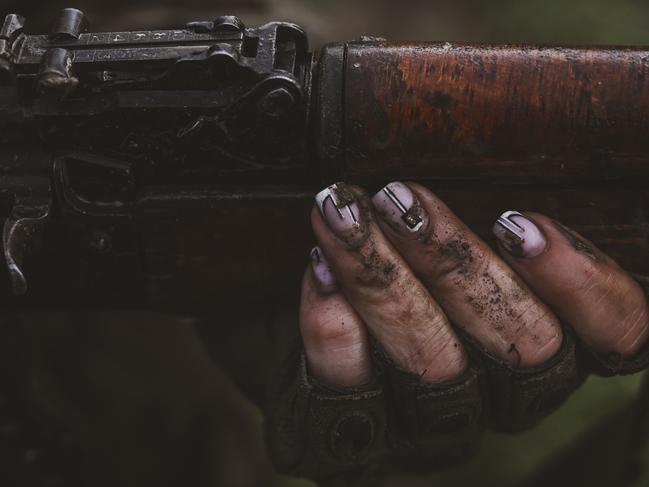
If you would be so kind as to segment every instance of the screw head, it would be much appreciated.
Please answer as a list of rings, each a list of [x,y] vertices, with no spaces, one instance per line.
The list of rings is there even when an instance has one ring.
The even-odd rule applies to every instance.
[[[109,252],[112,248],[112,240],[110,235],[104,232],[100,231],[94,231],[91,236],[89,244],[92,250],[98,253],[104,253]]]
[[[261,98],[258,107],[261,112],[271,117],[278,118],[286,114],[293,106],[295,102],[294,96],[285,88],[278,88],[271,91]]]

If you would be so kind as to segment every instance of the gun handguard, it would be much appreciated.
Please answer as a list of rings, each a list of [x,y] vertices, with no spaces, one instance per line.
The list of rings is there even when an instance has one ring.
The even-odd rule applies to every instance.
[[[325,46],[316,58],[311,54],[304,31],[292,23],[272,23],[247,29],[238,18],[227,16],[173,30],[89,33],[82,12],[66,8],[48,35],[26,35],[22,16],[8,15],[0,30],[0,209],[3,222],[2,304],[15,307],[150,306],[179,313],[218,305],[266,301],[297,290],[311,238],[308,217],[313,195],[322,185],[342,179],[373,189],[392,179],[419,180],[437,192],[476,232],[487,238],[494,217],[509,207],[544,212],[583,233],[630,271],[649,274],[647,207],[649,172],[649,50],[643,48],[484,46],[444,43],[396,43],[374,38]]]

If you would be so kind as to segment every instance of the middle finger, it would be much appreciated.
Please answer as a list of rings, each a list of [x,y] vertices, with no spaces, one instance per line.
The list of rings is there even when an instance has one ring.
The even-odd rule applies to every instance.
[[[427,189],[417,184],[396,182],[389,184],[374,196],[373,203],[379,216],[377,220],[386,235],[444,310],[451,322],[465,330],[493,355],[511,365],[526,368],[542,365],[559,351],[562,341],[562,333],[557,317],[529,289],[511,268],[463,223],[443,202]]]
[[[425,382],[440,382],[457,378],[466,369],[467,359],[459,340],[441,309],[386,238],[373,220],[368,198],[358,189],[339,183],[324,190],[316,197],[318,209],[312,211],[312,226],[319,244],[327,256],[342,291],[353,307],[396,365],[420,376]]]

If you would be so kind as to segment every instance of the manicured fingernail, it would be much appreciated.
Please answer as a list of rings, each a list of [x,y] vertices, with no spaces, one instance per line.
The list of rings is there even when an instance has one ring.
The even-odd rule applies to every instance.
[[[519,212],[513,211],[507,211],[500,216],[496,222],[492,230],[504,248],[513,255],[517,257],[534,258],[543,252],[546,247],[546,240],[544,236],[537,226]]]
[[[429,219],[426,211],[420,204],[413,192],[406,184],[399,182],[391,182],[374,195],[372,199],[373,204],[378,214],[398,233],[406,237],[416,238],[427,228]]]
[[[322,215],[332,231],[338,236],[346,240],[348,240],[365,233],[366,226],[364,220],[364,216],[357,202],[357,197],[353,191],[344,183],[337,183],[328,187],[316,195],[316,203]]]
[[[332,270],[325,256],[320,247],[314,247],[311,252],[312,270],[316,281],[321,292],[325,293],[329,293],[333,292],[337,289],[336,280]]]

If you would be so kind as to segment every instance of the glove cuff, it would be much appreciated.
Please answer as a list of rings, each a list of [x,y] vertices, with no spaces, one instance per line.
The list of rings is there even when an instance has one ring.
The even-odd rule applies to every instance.
[[[385,385],[386,397],[388,408],[388,442],[391,449],[394,468],[412,472],[429,472],[465,461],[477,450],[481,436],[479,420],[482,410],[482,405],[477,371],[471,366],[457,379],[437,384],[430,384],[423,381],[420,376],[404,370],[396,366],[384,350],[374,340],[373,347],[375,359],[382,381]]]
[[[385,407],[382,388],[371,384],[366,387],[339,389],[328,387],[309,377],[304,353],[299,356],[297,372],[292,383],[284,388],[283,397],[274,403],[279,407],[272,411],[267,426],[267,436],[273,461],[280,471],[291,475],[311,478],[328,485],[357,485],[371,476],[379,457],[385,454],[385,432],[386,426]]]
[[[474,363],[480,364],[481,374],[480,380],[485,406],[483,421],[489,428],[499,431],[512,433],[526,430],[560,407],[583,381],[583,377],[578,370],[576,357],[574,340],[570,331],[563,329],[563,343],[554,357],[540,366],[523,369],[508,364],[489,353],[470,336],[461,332]]]

